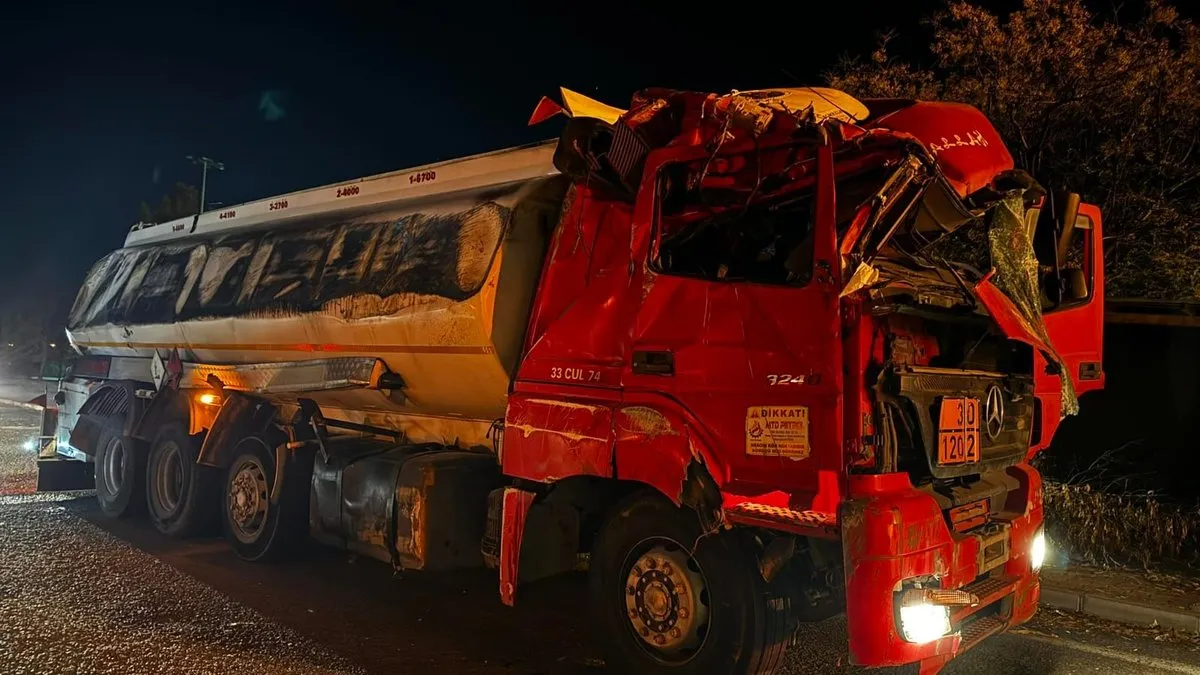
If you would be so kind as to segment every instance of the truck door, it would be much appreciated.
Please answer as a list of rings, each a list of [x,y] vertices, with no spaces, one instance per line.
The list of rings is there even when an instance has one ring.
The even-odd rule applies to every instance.
[[[840,466],[840,327],[830,265],[834,260],[832,215],[824,232],[817,214],[832,206],[832,184],[827,197],[820,197],[811,179],[807,187],[783,191],[715,210],[688,200],[699,196],[674,194],[670,190],[689,183],[687,162],[664,166],[657,185],[653,237],[647,253],[650,268],[643,300],[634,323],[630,359],[623,378],[626,402],[668,398],[683,406],[722,466],[709,469],[725,473],[735,484],[725,489],[746,496],[780,490],[791,494],[791,507],[836,509],[836,487],[820,498],[819,470],[837,471]],[[737,179],[710,175],[715,182]]]
[[[1045,323],[1053,345],[1065,361],[1078,394],[1102,388],[1104,380],[1102,366],[1104,303],[1103,251],[1101,232],[1101,215],[1097,206],[1085,204],[1080,206],[1071,232],[1066,233],[1062,259],[1061,283],[1056,287],[1052,284],[1048,294],[1051,305],[1044,310]]]
[[[1098,207],[1088,204],[1060,206],[1059,223],[1069,219],[1073,226],[1069,228],[1046,228],[1047,218],[1038,210],[1031,210],[1029,226],[1036,227],[1034,242],[1040,266],[1050,268],[1043,277],[1043,317],[1051,343],[1063,360],[1078,396],[1104,387],[1102,362],[1104,305],[1103,251],[1101,214]],[[1047,374],[1045,357],[1035,350],[1035,393],[1042,402],[1040,424],[1035,423],[1035,434],[1031,444],[1031,453],[1035,453],[1049,444],[1061,417],[1061,381],[1057,375]]]

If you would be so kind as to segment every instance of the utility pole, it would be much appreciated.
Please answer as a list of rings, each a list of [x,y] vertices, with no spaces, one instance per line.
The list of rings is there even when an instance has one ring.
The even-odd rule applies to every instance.
[[[210,168],[221,171],[225,168],[223,163],[210,158],[201,156],[199,157],[189,155],[185,157],[193,163],[202,166],[202,178],[199,199],[199,206],[198,213],[204,213],[206,204],[205,200],[206,196],[207,174]]]

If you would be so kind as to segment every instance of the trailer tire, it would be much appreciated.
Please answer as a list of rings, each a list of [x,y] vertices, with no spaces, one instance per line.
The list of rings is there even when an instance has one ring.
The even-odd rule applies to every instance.
[[[695,513],[677,507],[657,493],[639,492],[620,502],[604,524],[593,549],[589,583],[590,605],[599,640],[609,671],[626,675],[701,675],[713,673],[740,675],[764,675],[779,669],[795,626],[787,596],[779,589],[770,587],[762,580],[755,558],[742,533],[732,531],[703,536]]]
[[[156,435],[148,453],[146,464],[146,498],[149,515],[156,529],[169,536],[180,538],[211,531],[217,522],[220,479],[218,471],[196,463],[199,448],[197,438],[188,435],[186,430],[179,422],[171,422],[161,427]]]
[[[94,470],[97,501],[104,515],[113,518],[122,518],[142,513],[145,508],[145,491],[143,486],[145,453],[140,442],[124,433],[124,418],[109,417],[98,436]]]
[[[275,481],[275,438],[256,435],[243,439],[233,449],[223,493],[223,520],[226,536],[238,557],[251,562],[277,559],[294,550],[307,534],[312,468],[312,458],[306,453],[289,456],[285,469],[282,490],[277,503],[272,503],[270,497]]]

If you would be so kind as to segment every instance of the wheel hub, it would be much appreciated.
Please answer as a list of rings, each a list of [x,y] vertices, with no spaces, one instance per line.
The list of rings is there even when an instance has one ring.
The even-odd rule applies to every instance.
[[[670,655],[699,647],[706,633],[708,616],[706,584],[703,575],[693,559],[681,547],[669,547],[659,545],[645,552],[635,561],[627,577],[625,599],[628,617],[635,632],[645,643],[658,651]]]
[[[114,437],[109,443],[101,471],[106,490],[112,495],[118,494],[122,488],[126,460],[123,441]]]
[[[181,454],[178,446],[173,443],[166,443],[159,449],[157,458],[154,464],[154,475],[152,485],[153,489],[151,494],[155,510],[164,515],[171,515],[179,508],[183,490],[183,471]]]
[[[230,482],[228,500],[228,507],[235,533],[242,540],[251,541],[256,537],[264,523],[269,501],[265,473],[260,463],[248,461],[242,464],[234,474]]]

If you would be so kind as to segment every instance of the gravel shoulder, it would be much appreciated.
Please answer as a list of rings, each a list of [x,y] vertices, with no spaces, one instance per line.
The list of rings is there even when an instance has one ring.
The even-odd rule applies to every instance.
[[[9,497],[0,512],[0,631],[0,659],[7,673],[210,673],[247,672],[312,674],[359,673],[364,671],[326,649],[101,530],[83,522],[61,502],[39,497]]]

